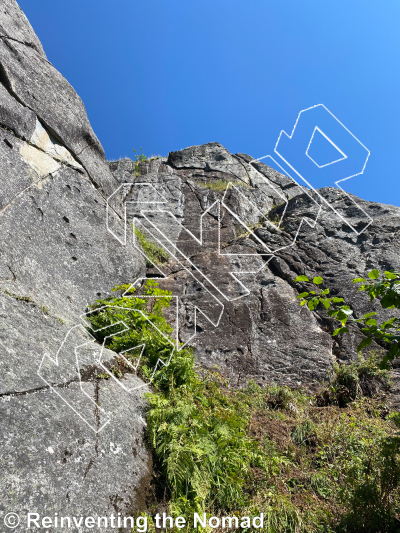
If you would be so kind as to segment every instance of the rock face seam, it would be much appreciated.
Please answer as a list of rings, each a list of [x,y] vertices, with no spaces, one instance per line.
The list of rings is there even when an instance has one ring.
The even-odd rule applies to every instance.
[[[41,60],[45,61],[52,66],[53,66],[51,62],[38,51],[33,43],[25,42],[19,40],[11,37],[7,35],[0,35],[0,39],[4,39],[13,41],[28,47],[32,49],[36,52],[37,52]]]
[[[34,181],[24,189],[17,194],[11,201],[0,209],[0,217],[10,206],[10,205],[24,193],[32,187],[38,183],[43,181],[49,178],[53,177],[54,173],[50,173],[45,176],[38,176],[37,180]],[[58,163],[62,166],[75,169],[76,168],[66,161],[62,161],[56,158],[44,150],[40,147],[36,145],[32,145],[38,150],[52,158]],[[93,181],[87,171],[83,172],[78,169],[76,169],[85,175],[93,186],[97,193],[103,199],[104,197],[101,192],[97,183]],[[108,207],[118,219],[122,221],[122,215],[111,206]],[[4,126],[0,126],[3,130],[7,131],[11,131],[15,138],[19,139],[23,141],[25,140],[19,138],[14,131]]]
[[[7,211],[7,210],[14,202],[16,200],[20,197],[29,189],[33,186],[47,178],[51,177],[51,173],[47,176],[43,177],[38,177],[37,181],[34,182],[29,185],[12,198],[11,201],[6,204],[0,211],[0,216]]]
[[[12,97],[19,103],[24,107],[35,113],[40,121],[44,124],[45,127],[57,141],[69,151],[57,133],[51,128],[49,124],[46,124],[44,117],[40,115],[33,109],[18,97],[17,93],[13,91],[11,82],[7,75],[6,71],[0,60],[0,81]],[[93,144],[89,144],[79,151],[74,154],[75,157],[79,163],[85,170],[89,180],[96,189],[100,189],[99,184],[95,181],[86,167],[84,163],[79,157],[84,151],[91,147],[95,146],[94,142]],[[64,164],[69,165],[65,162]],[[25,139],[28,141],[30,139]],[[39,147],[36,148],[40,149]]]

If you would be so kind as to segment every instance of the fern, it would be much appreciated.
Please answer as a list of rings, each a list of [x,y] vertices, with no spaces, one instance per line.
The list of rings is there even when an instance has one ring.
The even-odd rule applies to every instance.
[[[385,418],[387,409],[366,395],[359,399],[355,393],[349,400],[343,412],[339,406],[315,407],[321,392],[312,398],[301,391],[273,384],[262,388],[252,381],[245,390],[231,390],[217,372],[196,371],[193,351],[186,348],[173,352],[170,364],[155,372],[153,380],[154,390],[148,395],[147,431],[157,468],[165,483],[170,515],[190,517],[195,511],[215,515],[253,516],[264,512],[264,530],[269,533],[333,533],[339,525],[346,533],[363,531],[370,533],[398,531],[400,503],[400,439],[396,432],[400,422],[398,414]],[[115,288],[116,296],[96,301],[89,316],[90,329],[97,339],[118,353],[145,343],[139,372],[145,377],[150,377],[159,358],[166,360],[171,354],[171,328],[163,314],[170,304],[171,292],[160,290],[156,282],[149,280],[138,291],[123,285]],[[378,369],[378,359],[360,359],[345,369],[335,366],[331,386],[351,388],[350,383],[357,383],[367,392],[377,380],[385,381],[390,376]],[[287,433],[286,441],[278,441],[270,432],[275,426]],[[113,370],[120,377],[121,365]],[[130,328],[122,332],[122,323]],[[258,437],[254,431],[254,423],[258,428]]]

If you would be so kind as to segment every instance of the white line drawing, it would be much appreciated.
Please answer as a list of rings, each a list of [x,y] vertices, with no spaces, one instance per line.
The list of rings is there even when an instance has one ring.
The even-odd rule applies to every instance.
[[[286,249],[293,246],[296,243],[301,227],[305,223],[314,229],[316,223],[322,209],[321,205],[317,204],[314,199],[305,188],[304,191],[310,199],[316,206],[318,209],[314,222],[311,218],[302,217],[300,221],[295,235],[292,242],[288,245],[279,247],[274,250],[270,249],[263,241],[264,248],[266,246],[272,255],[270,259],[271,260],[273,255]],[[268,181],[268,185],[275,191],[277,195],[281,197],[285,205],[277,227],[280,228],[285,216],[289,200]],[[243,196],[242,192],[234,185],[230,183],[225,191],[221,204],[230,211],[230,214],[239,222],[247,227],[236,214],[231,210],[228,207],[225,203],[225,197],[230,184],[234,188],[235,188],[239,195]],[[264,156],[264,158],[269,158],[281,169],[282,173],[297,183],[271,156]],[[261,217],[266,216],[255,205],[249,202],[253,207],[254,210],[259,212]],[[253,169],[256,170],[259,175],[265,179],[265,178],[253,165]],[[266,218],[265,222],[272,226],[272,222]],[[250,164],[254,162],[259,160],[251,160]],[[239,255],[237,254],[225,254],[228,255]],[[255,236],[256,240],[261,240]]]
[[[135,183],[131,183],[127,182],[122,184],[108,197],[106,205],[106,225],[107,229],[122,245],[126,246],[127,228],[127,221],[126,204],[131,203],[156,204],[163,204],[167,201],[163,199],[155,187],[150,183],[141,182]],[[110,202],[113,198],[117,196],[120,192],[124,191],[129,192],[133,185],[137,188],[144,187],[148,187],[156,196],[160,198],[159,200],[149,202],[149,201],[140,202],[123,201],[123,214],[124,236],[122,240],[114,233],[109,224],[111,207]]]
[[[169,210],[163,209],[159,206],[168,203],[161,192],[152,184],[126,182],[120,185],[107,201],[107,229],[122,245],[126,245],[129,225],[132,229],[132,239],[134,248],[152,264],[159,274],[157,278],[149,278],[155,280],[167,277],[159,265],[155,265],[142,249],[136,237],[135,230],[137,228],[149,235],[154,242],[161,247],[180,264],[214,301],[219,313],[215,319],[198,307],[194,305],[194,334],[181,346],[177,345],[177,351],[187,346],[196,336],[197,318],[199,313],[214,327],[218,327],[224,311],[225,302],[239,299],[249,295],[250,291],[236,275],[257,274],[264,269],[275,254],[295,244],[303,223],[307,223],[310,227],[315,227],[316,220],[322,208],[304,188],[306,193],[318,209],[317,215],[314,221],[304,217],[300,221],[296,234],[290,244],[273,249],[257,236],[254,232],[226,203],[226,196],[231,187],[241,196],[241,190],[232,182],[227,183],[225,191],[221,200],[217,200],[199,216],[199,237],[197,237]],[[217,213],[218,242],[217,251],[220,256],[247,256],[258,260],[263,257],[262,265],[256,268],[247,270],[231,271],[226,273],[243,289],[243,293],[235,298],[230,298],[205,274],[197,267],[195,263],[176,246],[156,221],[154,222],[150,217],[156,213],[170,217],[171,223],[179,227],[181,232],[186,232],[198,245],[203,246],[203,218],[214,209]],[[260,247],[259,253],[229,253],[221,250],[221,207],[227,211],[246,231]],[[147,184],[157,198],[157,201],[136,201],[126,200],[126,193],[122,199],[123,207],[124,236],[121,240],[111,229],[108,221],[109,213],[109,202],[115,198],[117,194]],[[148,204],[151,209],[140,209],[138,214],[141,218],[132,217],[132,222],[128,221],[126,207],[127,203]],[[277,194],[285,204],[284,214],[288,203],[287,198],[264,176],[255,168],[263,182]],[[260,217],[266,216],[254,203],[246,199],[251,206],[254,212],[258,212]],[[139,278],[133,282],[123,296],[127,296],[130,290],[145,279]],[[284,215],[280,219],[279,226],[282,222]],[[273,224],[266,218],[266,223]],[[146,226],[142,223],[142,219],[146,222]]]
[[[195,236],[170,210],[163,208],[169,203],[155,184],[146,182],[122,183],[107,200],[106,211],[106,228],[122,246],[127,246],[128,230],[131,225],[133,247],[152,264],[158,273],[158,278],[137,278],[121,296],[129,298],[136,296],[130,292],[146,280],[166,278],[167,274],[146,255],[136,237],[136,228],[145,232],[162,248],[198,283],[213,302],[214,316],[194,304],[194,333],[183,344],[179,339],[179,301],[177,296],[169,296],[176,306],[174,341],[158,329],[141,310],[136,309],[171,345],[171,351],[166,360],[158,359],[148,382],[151,383],[158,369],[168,366],[174,353],[183,349],[195,338],[197,329],[197,318],[200,313],[213,327],[218,327],[227,302],[238,300],[250,294],[249,290],[237,275],[260,273],[274,256],[295,244],[303,223],[315,228],[324,203],[359,236],[372,222],[372,218],[344,191],[339,183],[363,173],[370,154],[369,150],[324,106],[320,104],[300,111],[290,137],[282,130],[273,151],[312,189],[322,203],[317,202],[307,187],[300,186],[316,208],[315,220],[302,216],[292,241],[288,244],[274,249],[257,236],[253,229],[240,218],[229,205],[227,198],[228,192],[232,189],[245,200],[259,216],[265,218],[265,223],[273,224],[258,207],[246,197],[233,182],[228,182],[221,200],[217,200],[199,216],[199,237]],[[109,370],[103,360],[105,344],[111,337],[129,329],[122,320],[111,327],[120,325],[123,329],[106,337],[101,345],[97,344],[95,337],[88,332],[85,318],[94,310],[80,316],[82,323],[71,327],[54,358],[44,354],[37,373],[71,410],[97,434],[111,421],[111,414],[104,411],[84,389],[80,371],[82,365],[79,350],[93,346],[97,351],[93,352],[92,362],[102,369],[128,393],[145,387],[147,383],[129,387]],[[242,292],[234,297],[230,296],[177,247],[164,231],[158,220],[151,219],[154,213],[169,217],[171,224],[179,228],[180,232],[186,232],[199,246],[203,246],[203,221],[210,213],[216,218],[218,237],[216,252],[221,256],[244,256],[256,259],[258,263],[254,268],[226,272],[238,284]],[[45,363],[58,368],[60,364],[60,355],[69,336],[80,327],[92,339],[73,347],[81,392],[105,419],[98,428],[88,421],[61,393],[62,388],[58,382],[56,388],[45,375]],[[333,182],[367,218],[368,223],[360,232],[322,196],[311,184],[310,176],[301,168],[295,168],[290,162],[291,149],[294,145],[308,164],[329,176],[328,171],[341,164],[341,177]],[[244,228],[258,247],[256,253],[243,253],[225,252],[221,247],[221,209],[228,213]],[[347,148],[347,154],[331,139],[336,137],[326,132],[320,124],[312,124],[311,128],[304,121],[305,113],[316,111],[319,115],[308,116],[308,120],[321,120],[321,113],[332,120],[331,129],[342,127],[352,140],[352,148],[356,147],[356,159]],[[309,151],[317,130],[343,157],[320,166],[311,156]],[[264,184],[273,189],[285,205],[277,228],[281,227],[289,201],[283,193],[254,166],[255,162],[270,158],[272,168],[277,168],[300,187],[299,182],[271,156],[267,155],[249,162]],[[140,344],[116,355],[137,374],[146,344]],[[123,227],[122,236],[115,233],[110,223],[113,202],[118,202],[123,214]],[[138,214],[128,222],[126,205],[130,203],[143,205]],[[145,199],[127,200],[127,196],[134,188],[145,191]],[[140,354],[135,365],[130,360],[128,354],[139,349]],[[354,164],[358,166],[352,174],[349,170]],[[157,297],[140,295],[140,299]],[[109,307],[118,308],[117,306],[104,306],[96,311]]]
[[[344,159],[346,159],[349,157],[321,130],[318,126],[315,126],[314,130],[311,137],[305,153],[313,162],[315,164],[320,168],[336,163]],[[309,150],[311,146],[314,139],[315,133],[317,131],[336,149],[342,156],[342,157],[332,161],[323,165],[319,165],[309,154]]]
[[[215,327],[218,326],[224,310],[224,305],[217,299],[215,295],[210,292],[201,281],[197,280],[191,271],[187,270],[195,280],[196,280],[215,302],[215,307],[220,309],[216,320],[209,316],[202,310],[196,306],[194,306],[194,329],[195,333],[184,343],[180,343],[178,338],[179,330],[179,319],[178,306],[179,300],[177,296],[171,296],[170,298],[176,299],[176,329],[175,350],[178,352],[184,348],[193,340],[196,335],[197,325],[197,316],[199,312],[205,319]],[[140,246],[136,241],[135,229],[140,221],[135,218],[132,225],[134,245],[135,249],[149,261],[158,272],[160,274],[158,277],[150,278],[137,278],[122,295],[124,297],[129,297],[129,292],[144,281],[151,279],[156,281],[166,277],[165,273],[161,270],[160,266],[155,264],[144,252]],[[159,245],[164,247],[163,245],[156,235],[154,235],[149,232],[152,237]]]
[[[59,355],[68,339],[71,334],[77,329],[81,329],[83,333],[87,333],[85,329],[81,324],[78,324],[69,329],[61,345],[54,358],[47,354],[44,355],[38,369],[37,373],[42,380],[46,383],[53,392],[57,394],[66,405],[86,424],[96,433],[100,432],[111,420],[110,416],[100,407],[98,406],[93,398],[89,396],[82,386],[80,369],[81,367],[77,350],[83,346],[96,343],[94,337],[88,342],[74,347],[75,360],[76,364],[76,368],[79,380],[79,386],[82,392],[94,406],[96,408],[101,412],[105,419],[105,421],[99,429],[93,425],[61,394],[61,390],[59,386],[55,387],[45,376],[45,366],[46,362],[53,366],[60,367],[60,359]]]
[[[92,355],[91,363],[105,371],[112,378],[126,391],[130,393],[145,387],[152,382],[158,369],[163,366],[168,366],[179,341],[174,342],[154,325],[140,309],[110,305],[106,305],[81,315],[82,324],[76,324],[68,330],[54,358],[47,354],[43,356],[37,373],[48,386],[91,430],[98,434],[110,423],[112,415],[99,406],[94,398],[85,391],[81,374],[83,366],[79,351],[92,346],[95,350]],[[95,338],[88,330],[88,323],[85,323],[85,318],[92,313],[100,311],[107,308],[118,309],[127,309],[138,312],[162,335],[171,346],[171,352],[167,360],[158,359],[149,380],[133,387],[127,387],[123,381],[115,376],[104,364],[103,357],[105,347],[107,340],[130,329],[123,320],[118,321],[111,325],[95,330],[91,328],[94,333],[119,326],[122,326],[116,333],[106,336],[102,344],[98,344]],[[60,368],[60,354],[71,335],[78,330],[86,336],[92,337],[89,341],[78,344],[73,347],[74,354],[75,372],[78,378],[80,391],[95,410],[103,416],[104,420],[98,427],[91,423],[94,411],[85,417],[62,393],[66,386],[77,379],[71,379],[63,383],[51,382],[46,374],[46,362],[54,371],[54,367]],[[142,344],[115,355],[121,358],[137,373],[146,344]],[[142,348],[136,365],[132,364],[124,355],[138,348]],[[156,298],[153,296],[140,295],[140,299]],[[178,300],[176,296],[165,297]]]
[[[373,221],[369,214],[342,188],[341,183],[363,173],[369,158],[370,152],[337,117],[322,104],[319,104],[300,111],[290,137],[283,129],[280,133],[274,151],[318,196],[323,203],[327,206],[359,236]],[[324,173],[326,178],[326,185],[334,183],[365,216],[368,222],[359,232],[348,219],[344,216],[324,198],[312,184],[312,176],[318,168],[319,174]],[[317,129],[344,157],[320,166],[309,156],[308,152]],[[328,136],[315,122],[321,122],[326,124],[326,129],[330,129],[337,133],[339,129],[346,134],[347,142],[350,150],[347,156],[331,139],[332,135]],[[295,151],[298,156],[303,152],[306,157],[300,158],[296,163],[296,168],[290,161]],[[314,166],[307,164],[307,161],[313,162]],[[311,136],[309,131],[310,125],[312,130]],[[299,169],[299,160],[302,165]],[[303,151],[305,143],[307,148]],[[333,177],[334,173],[338,174]]]

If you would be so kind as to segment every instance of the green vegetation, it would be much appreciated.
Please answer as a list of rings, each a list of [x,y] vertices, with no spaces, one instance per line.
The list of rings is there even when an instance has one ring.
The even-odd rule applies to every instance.
[[[280,227],[281,217],[277,214],[272,215],[274,216],[269,216],[269,221],[277,227]]]
[[[235,240],[245,237],[247,237],[253,232],[257,229],[263,226],[266,221],[266,217],[260,217],[258,221],[254,223],[250,222],[244,222],[245,225],[248,231],[244,230],[244,229],[242,225],[238,226],[236,226],[238,233],[235,239],[228,244],[232,244]]]
[[[147,395],[150,406],[147,416],[149,441],[155,458],[155,478],[159,491],[149,514],[160,504],[167,506],[169,514],[187,516],[204,510],[208,515],[254,516],[264,512],[264,530],[269,533],[394,533],[399,531],[400,439],[396,430],[400,423],[400,415],[390,415],[382,389],[389,385],[390,371],[378,369],[376,353],[347,367],[335,365],[330,383],[313,396],[305,391],[272,384],[264,388],[251,381],[245,390],[233,390],[218,373],[195,369],[193,351],[186,348],[174,352],[169,366],[160,368],[154,374],[152,393]],[[166,363],[171,353],[171,344],[167,338],[173,333],[163,314],[169,305],[171,293],[159,289],[155,281],[148,281],[139,291],[132,290],[130,295],[98,300],[89,319],[94,330],[115,324],[115,336],[105,341],[110,349],[120,352],[146,342],[139,373],[149,379],[159,357]],[[118,358],[113,371],[123,375],[128,369],[123,360]],[[131,329],[120,333],[122,320]],[[105,334],[100,331],[94,334],[101,343]],[[128,285],[116,287],[115,291],[127,291]],[[383,387],[369,386],[379,380]],[[150,531],[156,531],[150,518]]]
[[[170,256],[162,247],[148,239],[145,234],[136,227],[135,230],[135,234],[142,248],[146,255],[146,266],[150,267],[153,266],[152,263],[157,264],[162,264],[168,262]]]
[[[48,316],[52,316],[49,309],[45,306],[39,306],[32,300],[30,296],[25,296],[17,295],[8,291],[4,289],[0,289],[0,293],[1,292],[6,295],[15,299],[15,300],[33,304],[35,306],[40,308],[44,314]],[[65,324],[63,319],[59,317],[55,316],[52,317],[55,318],[63,325]]]
[[[147,156],[143,154],[142,147],[140,147],[140,153],[139,153],[134,149],[132,149],[135,155],[135,174],[138,175],[139,173],[139,163],[147,160]]]
[[[141,362],[141,374],[149,380],[159,359],[165,362],[170,358],[172,344],[169,338],[172,332],[172,328],[166,321],[163,315],[163,309],[169,307],[171,293],[158,288],[158,284],[152,280],[148,280],[139,292],[127,285],[116,286],[113,291],[127,294],[124,296],[117,296],[97,301],[90,308],[92,313],[87,317],[91,325],[90,332],[101,344],[109,335],[113,335],[111,339],[107,338],[107,347],[118,353],[145,343],[145,348]],[[113,369],[119,378],[131,368],[122,358],[118,359]],[[154,375],[158,385],[167,378],[168,370],[162,368]],[[125,358],[132,363],[136,361],[138,354],[134,352],[130,355],[126,353]],[[127,327],[129,330],[116,334]],[[106,331],[101,329],[108,327]]]
[[[197,183],[203,187],[214,190],[217,192],[223,192],[227,189],[226,188],[229,183],[232,183],[232,185],[249,188],[251,187],[243,181],[233,180],[228,180],[220,179],[218,180],[213,180],[215,181],[210,180],[198,182]]]
[[[33,303],[32,299],[28,296],[23,296],[17,295],[8,291],[4,289],[1,289],[1,293],[2,292],[8,296],[14,298],[15,300],[22,301],[29,303]]]
[[[245,223],[249,231],[242,231],[236,238],[246,237],[250,235],[250,231],[253,232],[257,229],[263,227],[268,227],[267,222],[272,224],[277,227],[280,231],[284,232],[285,228],[282,223],[281,216],[275,210],[285,203],[275,206],[267,213],[263,216],[259,218],[257,222],[253,223]]]
[[[385,392],[389,391],[392,384],[391,373],[386,369],[380,369],[381,354],[377,352],[370,352],[369,357],[365,358],[359,353],[357,360],[345,365],[334,364],[331,380],[328,387],[322,387],[317,400],[323,405],[333,404],[343,407],[355,400],[365,397],[371,398]]]
[[[260,217],[258,221],[254,223],[249,223],[251,222],[245,223],[249,231],[242,231],[237,235],[236,239],[250,236],[250,232],[254,232],[257,228],[258,229],[262,227],[268,227],[265,222],[269,222],[275,226],[281,231],[285,231],[284,225],[280,225],[280,217],[277,215],[271,217],[269,213],[264,216]],[[243,230],[243,226],[239,226],[239,230]]]
[[[285,210],[281,213],[281,208],[286,205],[287,202],[283,202],[281,203],[276,205],[270,210],[266,216],[270,222],[283,231],[285,231],[285,229],[282,223],[282,215],[284,214]]]
[[[329,297],[329,288],[322,290],[318,288],[323,282],[323,277],[313,277],[313,284],[316,285],[316,289],[298,295],[301,305],[307,305],[309,309],[313,311],[320,305],[326,309],[328,316],[334,318],[341,323],[340,327],[333,332],[333,336],[349,332],[347,321],[362,325],[361,330],[365,336],[358,346],[358,352],[370,345],[374,340],[388,349],[382,359],[381,368],[388,368],[388,363],[400,355],[400,319],[396,315],[379,323],[373,317],[378,313],[370,311],[356,320],[353,316],[353,310],[345,303],[343,298],[337,297]],[[375,269],[368,274],[368,279],[360,278],[353,279],[353,283],[362,284],[358,290],[367,292],[371,302],[377,299],[383,309],[400,309],[400,272],[387,271],[381,276],[379,270]],[[296,277],[295,282],[310,282],[309,278],[304,275]]]

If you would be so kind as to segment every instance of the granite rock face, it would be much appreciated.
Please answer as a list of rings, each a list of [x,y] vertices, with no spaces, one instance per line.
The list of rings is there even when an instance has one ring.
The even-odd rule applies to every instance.
[[[144,500],[151,473],[151,459],[144,444],[143,393],[129,394],[117,382],[92,379],[100,370],[93,361],[92,344],[87,345],[85,354],[74,349],[92,340],[83,326],[81,316],[96,298],[108,296],[114,285],[131,281],[144,274],[144,261],[129,244],[123,248],[106,230],[106,199],[119,184],[110,172],[103,150],[90,125],[82,102],[71,86],[48,61],[40,43],[24,14],[14,0],[4,0],[0,7],[0,344],[0,458],[1,516],[10,511],[19,513],[23,521],[28,509],[45,514],[87,515],[128,514],[144,509]],[[113,226],[123,226],[120,217],[112,211]],[[128,376],[124,384],[140,384],[134,376]],[[104,351],[104,360],[109,361],[116,356],[113,352]],[[38,375],[39,366],[43,360],[43,371]]]
[[[19,127],[15,133],[23,137],[26,141],[34,143],[32,127],[33,114],[51,136],[60,144],[73,154],[74,159],[83,166],[96,188],[100,188],[108,195],[114,190],[115,183],[106,163],[103,149],[91,127],[82,101],[68,82],[49,62],[38,39],[26,18],[14,0],[4,0],[0,9],[1,34],[0,39],[0,54],[1,58],[0,77],[1,84],[15,101],[13,108],[7,105],[7,99],[0,104],[0,118],[7,114],[11,115],[11,120],[3,125],[11,129],[15,123],[19,124],[21,114],[27,115],[25,119],[26,124],[23,128]]]
[[[89,304],[109,295],[113,286],[151,276],[178,297],[177,312],[167,315],[180,340],[194,346],[197,362],[205,368],[217,368],[239,388],[252,379],[262,384],[272,382],[313,386],[325,378],[334,361],[350,361],[362,334],[355,326],[343,339],[330,337],[335,325],[326,315],[301,308],[296,297],[303,288],[293,281],[300,274],[323,276],[333,295],[343,295],[359,315],[370,308],[366,295],[356,291],[351,281],[373,268],[400,269],[400,208],[356,200],[374,222],[359,236],[311,191],[246,154],[232,154],[215,141],[137,163],[129,159],[107,163],[102,148],[89,123],[82,101],[66,80],[51,66],[35,33],[15,0],[3,0],[0,9],[0,366],[0,521],[8,511],[20,514],[23,525],[28,510],[51,516],[94,516],[129,515],[145,509],[151,471],[151,458],[145,444],[145,408],[143,389],[132,394],[126,390],[145,385],[135,376],[126,374],[122,380],[97,380],[100,345],[95,344],[82,324]],[[115,193],[108,212],[110,227],[116,235],[125,235],[124,207],[130,222],[169,254],[169,261],[152,266],[131,238],[124,246],[106,229],[107,198]],[[319,193],[356,228],[360,222],[360,211],[351,199],[339,190],[328,188]],[[103,360],[110,363],[116,354],[104,349]]]
[[[129,174],[129,160],[109,163],[116,178],[134,184],[125,199],[128,213],[150,240],[154,239],[171,254],[168,264],[149,267],[147,276],[166,276],[159,280],[161,286],[179,295],[181,300],[179,333],[182,341],[187,341],[195,332],[195,310],[197,306],[196,336],[189,342],[195,347],[197,361],[205,367],[218,368],[239,387],[251,378],[260,383],[275,381],[293,386],[300,384],[313,385],[326,378],[333,361],[347,361],[354,357],[362,332],[353,326],[349,335],[333,339],[330,335],[337,325],[324,313],[314,314],[300,306],[296,296],[308,286],[293,283],[297,275],[323,276],[333,295],[343,296],[353,307],[357,316],[371,308],[365,293],[358,293],[351,279],[363,276],[372,268],[399,269],[400,208],[356,199],[334,188],[321,189],[319,193],[356,228],[360,221],[360,209],[355,207],[354,200],[374,221],[360,236],[312,191],[245,154],[231,154],[217,142],[170,153],[168,157],[144,162]],[[162,206],[155,204],[155,191],[143,197],[144,183],[150,183],[165,201]],[[221,203],[220,224],[215,203],[218,199]],[[171,199],[171,183],[176,191]]]

